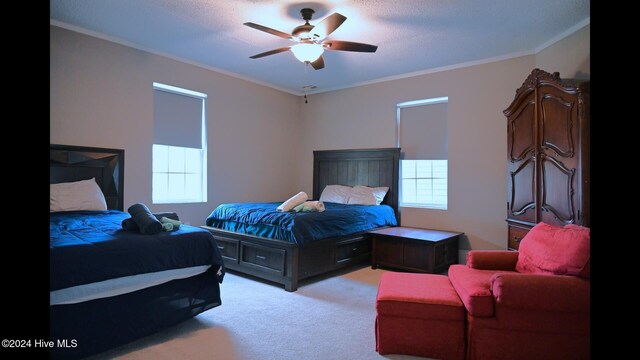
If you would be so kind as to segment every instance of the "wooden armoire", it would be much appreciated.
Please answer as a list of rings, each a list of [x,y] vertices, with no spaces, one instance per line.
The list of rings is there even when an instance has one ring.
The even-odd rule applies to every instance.
[[[507,196],[508,248],[517,250],[520,242],[530,228],[539,222],[562,226],[568,224],[575,224],[589,226],[590,171],[589,166],[589,108],[590,94],[589,81],[561,79],[558,72],[552,74],[535,68],[517,91],[515,98],[507,109],[502,112],[507,118],[508,147],[507,152],[508,169],[507,174],[508,187]]]

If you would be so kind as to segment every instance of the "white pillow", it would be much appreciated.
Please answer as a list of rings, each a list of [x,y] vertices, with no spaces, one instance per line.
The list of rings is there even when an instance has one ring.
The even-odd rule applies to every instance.
[[[380,205],[389,189],[388,187],[374,187],[360,186],[356,186],[352,188],[349,196],[347,204],[370,205]]]
[[[350,186],[336,185],[327,185],[322,192],[319,200],[325,202],[330,202],[344,204],[348,203],[349,194],[352,188]]]
[[[100,188],[94,178],[91,179],[73,182],[54,184],[50,184],[50,212],[62,211],[97,210],[102,211],[107,209],[106,200]]]

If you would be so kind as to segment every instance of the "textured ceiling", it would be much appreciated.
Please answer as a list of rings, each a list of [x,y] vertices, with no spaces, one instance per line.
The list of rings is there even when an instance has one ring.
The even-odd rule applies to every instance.
[[[198,64],[299,95],[305,85],[317,85],[316,93],[448,66],[498,57],[530,53],[590,20],[590,0],[336,0],[332,1],[260,0],[50,0],[50,18],[52,24],[77,30]],[[316,11],[311,22],[312,26],[336,11],[348,18],[337,30],[328,36],[327,40],[345,40],[379,45],[376,54],[338,51],[325,51],[325,69],[314,70],[300,62],[289,51],[258,59],[248,59],[251,55],[294,44],[290,41],[241,25],[245,22],[253,22],[288,33],[303,22],[299,10],[308,6]]]

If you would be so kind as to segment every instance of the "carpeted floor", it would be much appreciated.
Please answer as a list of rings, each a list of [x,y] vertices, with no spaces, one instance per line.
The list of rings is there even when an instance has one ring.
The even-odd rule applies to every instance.
[[[379,279],[384,270],[363,267],[353,268],[329,278],[323,278],[302,282],[298,290],[292,293],[284,291],[283,287],[228,273],[221,287],[223,304],[167,330],[90,358],[91,360],[112,359],[151,359],[156,360],[175,359],[258,360],[352,359],[382,359],[404,360],[425,358],[400,355],[379,355],[375,350],[374,324],[375,316],[375,300]]]

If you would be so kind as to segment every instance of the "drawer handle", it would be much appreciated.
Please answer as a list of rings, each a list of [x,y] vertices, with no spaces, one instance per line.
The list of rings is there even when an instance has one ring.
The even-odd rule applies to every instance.
[[[513,236],[513,240],[518,243],[521,242],[522,238],[521,237]]]
[[[224,250],[225,248],[225,246],[219,246],[217,247],[221,250]]]
[[[358,247],[355,247],[351,250],[353,251],[357,251],[358,249]]]
[[[257,255],[256,254],[256,258],[262,260],[266,260],[266,257],[265,256]]]

